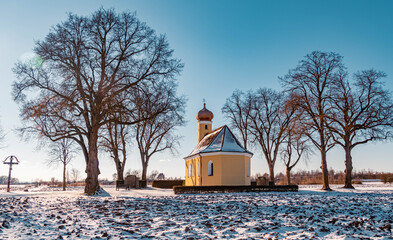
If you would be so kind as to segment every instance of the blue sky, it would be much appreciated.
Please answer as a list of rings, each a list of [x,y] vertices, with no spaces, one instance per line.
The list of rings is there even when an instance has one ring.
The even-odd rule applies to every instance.
[[[15,62],[23,56],[32,52],[34,41],[43,39],[51,27],[67,19],[67,12],[83,15],[88,15],[102,6],[106,8],[112,7],[117,11],[136,11],[138,17],[158,32],[166,35],[171,46],[175,51],[175,55],[185,63],[185,68],[179,78],[179,93],[187,96],[188,100],[186,112],[187,126],[179,129],[178,134],[183,135],[183,142],[176,157],[168,153],[154,156],[148,169],[162,171],[168,176],[184,177],[184,157],[193,149],[197,141],[197,124],[195,116],[202,106],[202,99],[206,99],[207,107],[214,113],[213,128],[227,124],[221,113],[221,107],[235,89],[247,90],[262,87],[281,89],[277,78],[286,74],[289,69],[294,68],[302,57],[314,50],[333,51],[344,56],[344,62],[351,74],[358,70],[373,68],[384,71],[389,75],[386,79],[386,88],[393,90],[393,62],[393,1],[221,1],[174,1],[164,0],[150,1],[25,1],[1,1],[0,17],[0,119],[2,127],[7,133],[5,147],[0,150],[0,159],[12,154],[20,158],[21,164],[14,168],[15,177],[23,180],[61,178],[61,168],[47,168],[44,162],[47,157],[45,149],[37,150],[34,141],[21,142],[13,128],[20,126],[18,107],[11,99],[11,85],[15,78],[11,70]],[[353,151],[354,169],[371,169],[381,171],[393,171],[393,144],[389,142],[364,145]],[[338,147],[328,154],[328,166],[338,170],[344,170],[344,154]],[[101,177],[110,178],[115,169],[111,159],[104,155],[100,156]],[[252,173],[267,172],[267,165],[260,152],[255,151],[252,163]],[[137,150],[133,147],[126,169],[141,169]],[[319,155],[315,154],[307,163],[301,163],[298,168],[313,170],[318,169],[320,165]],[[83,158],[77,156],[71,166],[84,171]],[[0,175],[6,175],[8,170],[4,164],[0,169]],[[277,162],[277,172],[284,170],[282,163]]]

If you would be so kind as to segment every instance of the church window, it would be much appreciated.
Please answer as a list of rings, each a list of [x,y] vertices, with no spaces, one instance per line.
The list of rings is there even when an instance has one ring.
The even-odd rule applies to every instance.
[[[188,177],[191,177],[192,175],[192,165],[190,162],[188,165]]]
[[[198,162],[198,177],[200,177],[200,162]]]
[[[246,165],[246,172],[247,170],[246,174],[247,172],[247,177],[251,176],[250,175],[250,166],[248,161]]]
[[[208,176],[213,176],[213,162],[210,160],[208,163]]]
[[[206,124],[205,127],[206,131],[208,128],[208,126]]]

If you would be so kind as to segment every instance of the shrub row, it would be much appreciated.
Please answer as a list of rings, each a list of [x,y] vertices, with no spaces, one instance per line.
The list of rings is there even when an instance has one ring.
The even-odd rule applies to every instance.
[[[154,180],[152,183],[152,187],[161,188],[171,189],[172,188],[175,186],[182,186],[184,182],[184,180]]]
[[[210,193],[218,193],[239,192],[275,192],[298,191],[298,185],[286,185],[264,186],[255,186],[248,185],[244,186],[174,186],[173,189],[175,194],[187,194]]]

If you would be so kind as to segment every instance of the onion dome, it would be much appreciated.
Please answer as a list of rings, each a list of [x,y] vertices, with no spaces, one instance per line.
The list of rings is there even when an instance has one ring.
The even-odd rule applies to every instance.
[[[206,110],[206,105],[204,102],[204,106],[203,109],[198,112],[196,116],[196,119],[199,121],[210,121],[212,120],[214,116],[212,112],[207,109]]]

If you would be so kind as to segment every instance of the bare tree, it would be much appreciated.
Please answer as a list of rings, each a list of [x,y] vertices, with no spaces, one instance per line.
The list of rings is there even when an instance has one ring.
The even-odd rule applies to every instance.
[[[80,171],[78,169],[74,168],[72,168],[71,171],[71,178],[74,183],[78,182],[80,178]]]
[[[128,169],[126,173],[125,172],[125,176],[132,175],[134,175],[138,177],[142,177],[141,176],[142,171],[139,169],[133,169],[135,170]]]
[[[114,182],[118,179],[117,174],[118,173],[113,173],[112,176],[112,178]]]
[[[354,75],[354,83],[350,82],[344,78],[340,79],[332,89],[330,101],[331,106],[334,111],[328,116],[333,124],[328,125],[333,134],[334,141],[343,148],[345,152],[345,181],[344,188],[353,188],[352,183],[352,174],[353,166],[351,152],[356,146],[372,141],[383,140],[392,137],[393,109],[393,104],[390,92],[383,88],[383,84],[380,79],[386,77],[385,73],[371,69],[359,72]]]
[[[127,159],[127,146],[129,142],[130,125],[122,124],[114,122],[110,122],[108,121],[105,127],[103,136],[101,144],[104,148],[106,152],[109,152],[111,157],[114,161],[116,168],[117,175],[117,180],[124,180],[124,174],[125,166]],[[124,119],[122,120],[121,116],[122,115],[118,114],[118,118],[123,121],[127,121]]]
[[[280,78],[281,81],[284,86],[286,91],[294,93],[299,96],[298,107],[303,109],[306,119],[305,123],[308,128],[307,134],[313,144],[319,149],[321,156],[321,163],[323,190],[331,190],[328,181],[328,172],[326,154],[334,145],[328,127],[328,121],[327,116],[330,109],[328,102],[330,92],[329,90],[339,79],[344,78],[346,74],[344,66],[342,62],[342,58],[339,54],[315,51],[310,54],[306,55],[304,59],[300,61],[299,65],[285,76]]]
[[[62,138],[64,139],[61,139],[56,142],[52,142],[50,147],[49,156],[50,154],[50,159],[48,160],[48,164],[51,165],[56,165],[61,164],[63,168],[63,180],[62,184],[63,190],[64,192],[66,189],[66,185],[67,181],[66,176],[67,170],[67,166],[71,161],[73,157],[73,153],[75,152],[73,146],[73,142],[72,140],[67,138]]]
[[[283,143],[283,147],[281,151],[281,156],[286,167],[286,171],[287,183],[289,186],[291,183],[291,170],[298,164],[300,160],[304,158],[308,158],[309,154],[312,153],[308,143],[309,139],[305,136],[303,127],[300,126],[301,122],[299,118],[295,118],[290,125],[287,130],[287,135],[285,140]]]
[[[230,123],[230,126],[241,134],[243,142],[243,146],[247,149],[247,144],[249,140],[249,129],[253,99],[252,101],[252,95],[251,91],[246,94],[239,90],[233,91],[232,97],[227,98],[225,103],[221,110],[225,118],[229,119]]]
[[[134,129],[136,142],[137,142],[142,164],[142,180],[146,180],[147,170],[150,159],[154,154],[168,150],[173,151],[178,144],[179,136],[174,135],[175,128],[184,125],[185,97],[176,97],[176,84],[160,84],[152,91],[142,91],[135,97],[141,99],[135,102],[143,103],[138,106],[138,110],[133,112],[139,115],[133,118],[139,119],[144,118],[145,113],[154,112],[159,105],[165,106],[165,111],[148,120],[142,121],[135,125]]]
[[[148,179],[152,181],[159,175],[159,171],[158,170],[155,170],[151,171],[148,177]]]
[[[49,185],[53,187],[56,186],[57,186],[58,182],[56,178],[54,177],[52,177],[50,181]]]
[[[281,143],[285,140],[289,125],[294,116],[296,108],[290,105],[286,105],[287,98],[283,93],[264,88],[257,90],[257,92],[253,94],[253,101],[252,110],[250,116],[250,132],[253,137],[253,142],[259,144],[268,164],[269,170],[270,183],[273,184],[275,179],[274,174],[274,169]]]
[[[17,63],[14,69],[19,81],[15,82],[13,94],[15,100],[22,106],[21,115],[26,125],[23,129],[26,133],[36,132],[55,141],[64,138],[70,138],[74,140],[81,146],[85,156],[86,166],[85,194],[92,195],[100,189],[98,179],[99,172],[98,150],[99,132],[106,123],[119,120],[110,118],[117,112],[124,113],[133,112],[134,106],[127,96],[143,83],[149,82],[173,80],[180,72],[183,66],[180,60],[172,57],[173,53],[164,35],[157,36],[153,30],[136,18],[134,13],[126,12],[118,14],[111,10],[100,9],[87,18],[69,13],[68,19],[52,28],[45,40],[37,42],[34,50],[40,60],[37,64]],[[151,118],[163,110],[156,108],[157,112],[150,112],[146,119]],[[137,119],[123,124],[133,124],[145,119]],[[33,91],[38,94],[29,94]]]

